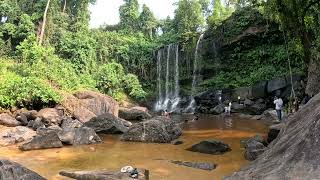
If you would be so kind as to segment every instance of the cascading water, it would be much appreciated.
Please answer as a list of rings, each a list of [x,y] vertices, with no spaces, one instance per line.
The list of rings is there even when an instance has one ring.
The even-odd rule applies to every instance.
[[[186,109],[186,111],[193,112],[194,112],[195,108],[195,101],[194,96],[196,92],[196,87],[198,84],[198,80],[200,75],[200,71],[198,65],[199,56],[198,55],[199,47],[204,35],[205,34],[201,34],[197,42],[196,47],[194,58],[193,76],[192,85],[191,96],[191,100],[189,105]]]
[[[174,48],[175,50],[175,61],[174,63],[170,63],[171,61],[171,56],[172,44],[171,44],[167,46],[166,55],[166,60],[165,65],[162,64],[163,50],[164,49],[159,49],[157,56],[157,77],[158,97],[158,101],[156,102],[155,109],[157,111],[163,110],[167,110],[171,112],[176,111],[180,101],[179,91],[180,93],[179,76],[179,46],[177,43]],[[161,76],[162,72],[162,69],[166,69],[165,70],[165,94],[163,98],[162,87],[162,80]],[[174,66],[174,73],[174,77],[173,81],[169,78],[171,77],[170,72],[170,64],[175,65]],[[174,83],[174,86],[171,85]],[[163,66],[165,67],[163,68],[161,67]]]

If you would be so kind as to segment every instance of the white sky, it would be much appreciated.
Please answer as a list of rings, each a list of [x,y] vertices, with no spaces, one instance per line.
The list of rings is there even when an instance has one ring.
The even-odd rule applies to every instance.
[[[119,22],[119,11],[118,13],[119,7],[123,4],[123,0],[97,0],[96,4],[89,7],[91,14],[90,27],[94,28],[99,26],[105,23],[106,24],[115,24]],[[138,0],[141,8],[143,4],[146,4],[151,10],[158,19],[163,19],[167,17],[168,15],[173,18],[173,13],[176,7],[172,5],[173,3],[179,1],[177,0]]]

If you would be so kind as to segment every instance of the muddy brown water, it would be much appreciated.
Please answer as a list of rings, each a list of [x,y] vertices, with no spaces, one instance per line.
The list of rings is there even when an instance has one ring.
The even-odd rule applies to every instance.
[[[150,144],[131,142],[120,142],[118,136],[111,135],[103,136],[103,142],[102,144],[73,147],[71,146],[58,149],[53,149],[24,152],[19,151],[16,146],[0,148],[0,158],[6,158],[17,162],[35,171],[50,180],[64,180],[69,179],[58,175],[60,170],[87,170],[110,169],[118,169],[126,165],[144,168],[150,170],[150,179],[161,180],[206,180],[219,179],[236,171],[248,163],[243,156],[244,150],[240,148],[240,140],[253,136],[258,133],[262,134],[266,134],[267,130],[267,126],[263,123],[255,120],[245,119],[236,116],[228,117],[223,117],[207,115],[201,115],[198,121],[194,121],[182,124],[183,130],[183,134],[179,139],[183,140],[184,144],[176,146],[169,144]],[[212,155],[186,151],[185,149],[189,147],[193,144],[205,139],[217,139],[229,144],[233,150],[222,155]],[[210,162],[218,165],[217,169],[210,171],[200,170],[182,166],[175,165],[168,162],[168,160],[177,160],[197,162]],[[172,117],[176,119],[193,119],[188,115],[182,116],[180,115]]]

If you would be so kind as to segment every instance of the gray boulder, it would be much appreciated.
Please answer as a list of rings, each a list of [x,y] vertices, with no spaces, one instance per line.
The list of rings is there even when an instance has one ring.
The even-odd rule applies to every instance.
[[[31,129],[28,128],[23,126],[19,126],[15,127],[8,127],[1,130],[0,135],[0,146],[6,146],[15,144],[21,142],[31,140],[36,134],[36,132]]]
[[[182,166],[190,167],[192,168],[206,170],[210,171],[216,168],[218,166],[215,164],[211,163],[195,162],[178,161],[170,161],[171,163],[176,164]]]
[[[46,179],[40,176],[40,175],[33,171],[26,168],[19,164],[8,160],[3,159],[1,160],[0,161],[0,179],[3,180],[46,180]]]
[[[26,126],[28,125],[28,118],[26,117],[27,116],[21,113],[18,113],[15,118],[15,119],[21,123],[21,125]]]
[[[213,114],[217,115],[221,114],[225,111],[225,107],[224,104],[220,104],[214,107],[214,108],[210,110],[210,113]]]
[[[58,133],[58,135],[61,141],[66,144],[73,145],[80,145],[91,144],[100,143],[102,140],[100,138],[93,129],[86,127],[79,127],[81,128],[76,128],[64,129]]]
[[[64,129],[69,129],[78,128],[82,126],[84,124],[79,121],[75,119],[67,118],[67,117],[63,119],[61,124],[61,128]]]
[[[0,125],[8,126],[9,127],[13,127],[21,125],[22,124],[10,115],[6,113],[2,113],[1,115],[0,113]]]
[[[37,130],[39,128],[44,128],[45,126],[45,124],[43,123],[41,118],[37,118],[34,120],[29,121],[27,127],[29,127],[34,130]]]
[[[54,130],[47,131],[43,130],[38,130],[37,133],[37,135],[35,136],[29,141],[25,143],[20,146],[19,147],[20,150],[24,151],[40,149],[58,148],[62,147],[62,143],[59,138],[57,134]]]
[[[262,98],[266,97],[267,95],[266,91],[267,89],[267,81],[263,81],[259,82],[252,86],[252,92],[251,96],[253,99]]]
[[[194,152],[198,152],[208,154],[213,154],[215,155],[222,154],[231,150],[231,149],[229,146],[229,145],[223,143],[223,142],[215,140],[204,140],[206,141],[202,141],[199,143],[195,144],[191,147],[187,149],[186,150]]]
[[[261,135],[257,135],[247,140],[246,141],[244,145],[245,149],[245,151],[244,156],[246,160],[252,161],[258,158],[258,156],[262,154],[265,150],[266,147],[264,146],[263,141],[264,141]]]
[[[60,175],[68,177],[73,179],[82,180],[130,180],[134,179],[128,176],[130,175],[127,173],[123,173],[119,171],[111,171],[103,170],[101,171],[78,171],[74,172],[62,171],[59,172]],[[137,169],[138,173],[138,175],[137,179],[140,180],[149,180],[149,171],[144,169]]]
[[[268,80],[267,91],[269,93],[271,93],[277,90],[279,90],[287,86],[287,82],[285,77],[278,77],[280,78],[273,79],[269,81]]]
[[[150,119],[152,117],[149,113],[147,109],[147,108],[142,107],[138,107],[126,108],[122,107],[120,108],[119,109],[119,117],[126,120],[131,121],[140,121],[146,119]]]
[[[44,123],[44,124],[49,125],[60,125],[63,118],[63,114],[58,110],[54,108],[46,108],[41,110],[40,110],[37,115],[37,116],[41,118]]]
[[[84,123],[83,126],[92,128],[93,129],[98,133],[113,134],[123,133],[127,132],[132,123],[130,122],[114,116],[115,115],[109,114],[104,114],[93,118],[89,121]]]
[[[121,140],[126,141],[148,142],[153,143],[169,143],[174,140],[178,138],[182,133],[182,129],[174,122],[170,119],[163,117],[156,117],[146,121],[134,124],[129,128],[129,130],[122,135]]]

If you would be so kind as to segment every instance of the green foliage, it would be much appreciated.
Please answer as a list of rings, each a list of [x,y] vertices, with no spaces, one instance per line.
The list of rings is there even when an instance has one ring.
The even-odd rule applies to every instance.
[[[16,106],[21,107],[25,107],[32,106],[30,107],[38,106],[42,106],[51,105],[60,101],[60,97],[56,91],[49,85],[45,82],[38,78],[34,77],[22,77],[14,73],[6,73],[0,76],[0,107],[11,107]]]
[[[132,31],[134,31],[138,29],[139,8],[139,5],[137,0],[124,0],[125,4],[121,6],[119,10],[120,18],[120,24],[122,27],[124,29],[128,31],[134,30]]]
[[[223,21],[229,17],[232,14],[233,10],[232,8],[226,7],[225,7],[222,5],[220,0],[214,0],[213,3],[213,10],[212,14],[208,17],[208,20],[207,20],[210,27],[216,27],[222,24],[222,20]]]
[[[115,98],[115,99],[120,101],[123,100],[125,92],[127,92],[131,97],[136,98],[136,99],[145,97],[145,93],[142,88],[137,77],[134,75],[130,74],[126,75],[122,66],[123,65],[113,62],[104,65],[100,68],[96,76],[97,86],[99,90]]]
[[[152,39],[155,33],[156,29],[158,23],[151,10],[144,4],[142,8],[142,11],[139,17],[139,29],[148,37]]]

